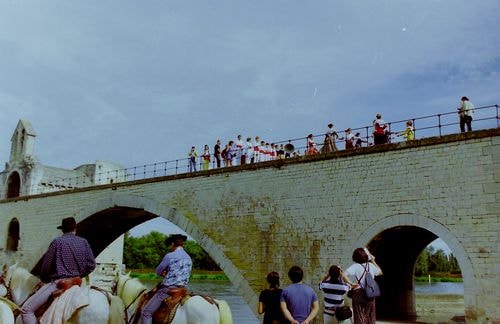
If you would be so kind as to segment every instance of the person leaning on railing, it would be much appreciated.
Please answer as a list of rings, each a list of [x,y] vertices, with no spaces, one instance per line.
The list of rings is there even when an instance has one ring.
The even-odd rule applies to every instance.
[[[414,140],[414,135],[413,122],[410,120],[406,122],[406,129],[403,131],[395,133],[398,135],[396,136],[401,136],[405,137],[406,141],[409,141]]]

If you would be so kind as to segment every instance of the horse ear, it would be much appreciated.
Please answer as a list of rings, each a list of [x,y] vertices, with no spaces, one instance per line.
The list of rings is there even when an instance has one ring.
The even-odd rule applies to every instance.
[[[8,268],[9,271],[12,272],[18,267],[18,262],[15,263]]]
[[[129,277],[131,276],[131,271],[130,271],[126,273],[126,276]]]

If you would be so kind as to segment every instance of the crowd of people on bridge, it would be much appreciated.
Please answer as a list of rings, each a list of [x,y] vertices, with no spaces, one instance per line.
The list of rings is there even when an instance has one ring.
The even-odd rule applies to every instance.
[[[373,131],[370,137],[371,141],[366,137],[362,137],[359,131],[355,133],[350,127],[343,131],[344,136],[340,136],[332,122],[328,124],[321,144],[316,142],[313,134],[307,135],[305,147],[302,154],[290,141],[286,144],[276,144],[272,142],[263,140],[259,136],[243,139],[242,135],[237,135],[236,140],[229,140],[226,145],[221,145],[221,140],[217,139],[212,151],[207,143],[204,146],[203,150],[199,155],[194,145],[188,153],[188,166],[189,172],[197,171],[198,165],[203,170],[240,165],[283,159],[303,155],[310,155],[333,152],[338,150],[338,143],[344,142],[344,149],[358,149],[364,146],[387,144],[391,142],[391,135],[404,137],[407,142],[415,139],[414,121],[410,120],[406,121],[406,127],[403,131],[392,132],[389,125],[379,112],[373,121]],[[470,132],[474,111],[474,106],[465,95],[461,100],[457,109],[460,117],[460,126],[461,132],[465,132],[465,125]]]

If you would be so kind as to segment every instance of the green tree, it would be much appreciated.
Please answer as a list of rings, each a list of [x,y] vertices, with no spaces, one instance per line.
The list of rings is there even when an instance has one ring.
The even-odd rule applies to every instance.
[[[129,233],[125,233],[123,259],[127,268],[134,269],[155,269],[168,251],[168,247],[165,245],[166,235],[156,231],[153,231],[148,234],[140,237],[132,237]],[[218,266],[203,249],[199,244],[192,240],[185,241],[184,247],[187,253],[192,257],[194,269],[205,270],[221,270]]]
[[[429,264],[430,253],[429,249],[424,249],[418,257],[416,262],[415,269],[415,276],[421,276],[426,275],[428,274]]]
[[[461,272],[459,267],[458,262],[455,257],[451,253],[448,257],[445,252],[440,249],[436,250],[431,246],[429,246],[421,252],[416,261],[415,268],[415,276],[423,276],[434,272],[460,274]]]

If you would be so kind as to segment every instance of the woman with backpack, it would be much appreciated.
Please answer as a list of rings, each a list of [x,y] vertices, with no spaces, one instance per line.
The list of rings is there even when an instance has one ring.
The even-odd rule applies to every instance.
[[[349,294],[352,299],[353,313],[354,324],[376,324],[375,298],[367,298],[365,294],[366,284],[366,277],[370,275],[372,280],[375,276],[382,275],[382,271],[375,261],[375,257],[365,248],[358,248],[354,250],[352,257],[354,263],[344,271],[351,282],[354,284]]]

